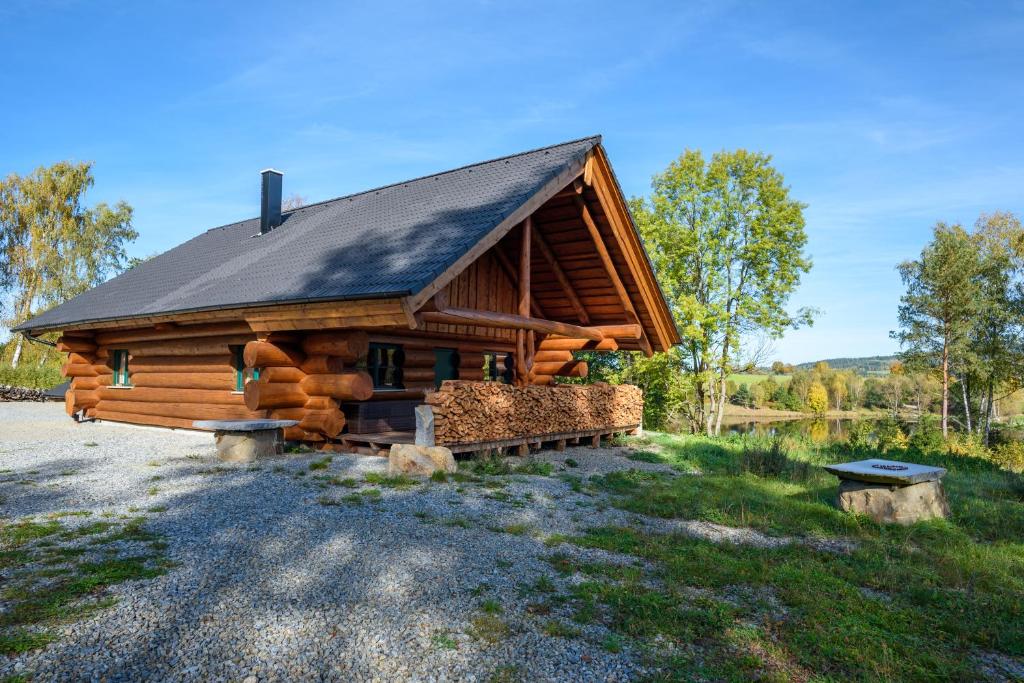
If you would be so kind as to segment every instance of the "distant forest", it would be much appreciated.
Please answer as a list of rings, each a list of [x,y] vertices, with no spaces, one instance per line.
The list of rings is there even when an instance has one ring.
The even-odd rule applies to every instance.
[[[883,375],[888,374],[892,363],[898,360],[896,356],[889,355],[885,356],[878,356],[851,358],[836,358],[824,359],[823,362],[827,363],[831,368],[839,370],[851,370],[863,375]],[[812,370],[819,361],[796,364],[796,368],[803,370]]]

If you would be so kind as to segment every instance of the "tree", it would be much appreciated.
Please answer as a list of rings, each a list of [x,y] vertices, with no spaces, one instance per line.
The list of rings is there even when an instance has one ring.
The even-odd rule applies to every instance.
[[[847,373],[839,372],[833,372],[828,380],[828,392],[834,407],[837,411],[842,409],[842,403],[847,397],[847,389],[848,385],[846,377]]]
[[[776,339],[786,330],[811,321],[813,312],[805,309],[790,315],[784,306],[811,264],[802,251],[806,243],[803,212],[804,205],[790,198],[782,174],[772,167],[769,155],[741,150],[715,153],[708,162],[699,151],[686,151],[652,182],[652,197],[631,200],[631,209],[684,339],[683,345],[694,388],[699,415],[708,434],[719,434],[727,395],[726,382],[743,337],[756,332]]]
[[[815,380],[809,387],[806,403],[812,412],[819,415],[824,414],[828,409],[829,398],[827,388],[819,381]]]
[[[942,384],[941,426],[944,437],[948,435],[950,370],[952,361],[964,358],[978,293],[976,278],[979,268],[977,251],[970,236],[960,225],[949,225],[940,222],[934,228],[933,239],[922,251],[919,260],[904,261],[897,267],[907,291],[901,298],[898,318],[901,329],[890,334],[901,343],[901,357],[906,364],[915,368],[938,368]]]
[[[8,292],[14,304],[10,322],[17,323],[29,318],[35,311],[48,308],[84,291],[124,268],[126,264],[124,245],[138,237],[131,225],[132,208],[122,201],[113,207],[101,203],[90,209],[82,205],[83,194],[94,184],[90,163],[59,162],[50,167],[41,167],[24,177],[13,174],[0,182],[0,231],[9,271]],[[16,367],[20,358],[23,339],[18,337],[12,359],[12,367]]]
[[[978,419],[978,430],[983,432],[986,446],[990,440],[991,423],[997,388],[1004,390],[1008,396],[1024,384],[1024,298],[1022,275],[1024,269],[1024,229],[1019,219],[1011,213],[998,212],[979,216],[973,235],[979,253],[978,296],[971,338],[972,376],[976,377],[983,390],[980,402],[982,409]],[[970,410],[966,375],[961,380],[966,411]]]
[[[308,202],[307,202],[306,198],[296,193],[294,193],[282,201],[282,211],[286,212],[289,211],[293,211],[299,208],[306,206]]]
[[[777,375],[786,373],[786,367],[784,363],[780,361],[776,361],[772,363],[771,368],[772,373]]]

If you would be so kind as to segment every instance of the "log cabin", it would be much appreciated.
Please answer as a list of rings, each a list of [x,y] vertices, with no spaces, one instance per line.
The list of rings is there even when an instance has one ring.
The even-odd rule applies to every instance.
[[[262,172],[260,216],[207,231],[16,327],[25,336],[59,332],[57,348],[68,355],[62,371],[71,381],[65,405],[73,418],[191,429],[196,419],[297,419],[285,437],[330,449],[378,452],[392,443],[417,442],[465,451],[571,440],[633,429],[639,424],[642,399],[637,388],[558,383],[559,377],[585,377],[589,369],[575,351],[639,350],[649,355],[679,342],[678,332],[598,135],[495,159],[282,212],[282,173],[271,169]]]

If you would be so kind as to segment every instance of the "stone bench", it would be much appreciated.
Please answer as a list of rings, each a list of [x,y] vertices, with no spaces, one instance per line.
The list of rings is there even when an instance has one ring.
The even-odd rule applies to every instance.
[[[257,458],[279,456],[283,451],[282,429],[298,424],[298,420],[271,420],[202,420],[193,422],[194,428],[213,430],[219,458],[229,462],[251,462]]]
[[[944,468],[880,459],[870,459],[854,462],[825,466],[825,470],[839,477],[840,483],[837,504],[841,510],[865,514],[880,523],[912,524],[918,521],[936,518],[949,518],[949,507],[940,479],[947,473]]]

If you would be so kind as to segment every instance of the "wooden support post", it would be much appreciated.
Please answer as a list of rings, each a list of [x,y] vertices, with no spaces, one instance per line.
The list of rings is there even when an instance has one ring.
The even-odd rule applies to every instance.
[[[512,264],[508,256],[501,250],[500,245],[495,245],[492,251],[502,270],[513,288],[518,289],[518,278],[516,269]],[[530,305],[533,316],[539,318],[547,318],[547,316],[539,303],[531,297]]]
[[[555,451],[564,451],[566,448],[566,439],[560,439],[555,442]]]
[[[634,324],[639,323],[639,318],[611,257],[598,228],[594,222],[586,203],[582,195],[583,186],[581,181],[576,181],[577,193],[574,200],[580,212],[581,217],[592,239],[611,282],[617,294],[630,322]],[[643,333],[638,341],[645,354],[649,356],[653,355],[653,349]]]
[[[532,216],[528,216],[522,223],[521,233],[518,278],[518,314],[522,317],[529,317],[531,312],[530,303],[531,274],[530,269],[532,234]],[[519,328],[516,332],[516,379],[519,386],[526,385],[529,381],[529,372],[532,365],[533,347],[532,343],[528,343],[527,331]]]
[[[529,453],[529,444],[524,443],[516,446],[516,455],[526,457]]]
[[[599,448],[601,444],[601,434],[596,434],[591,437],[591,443],[590,448]]]

